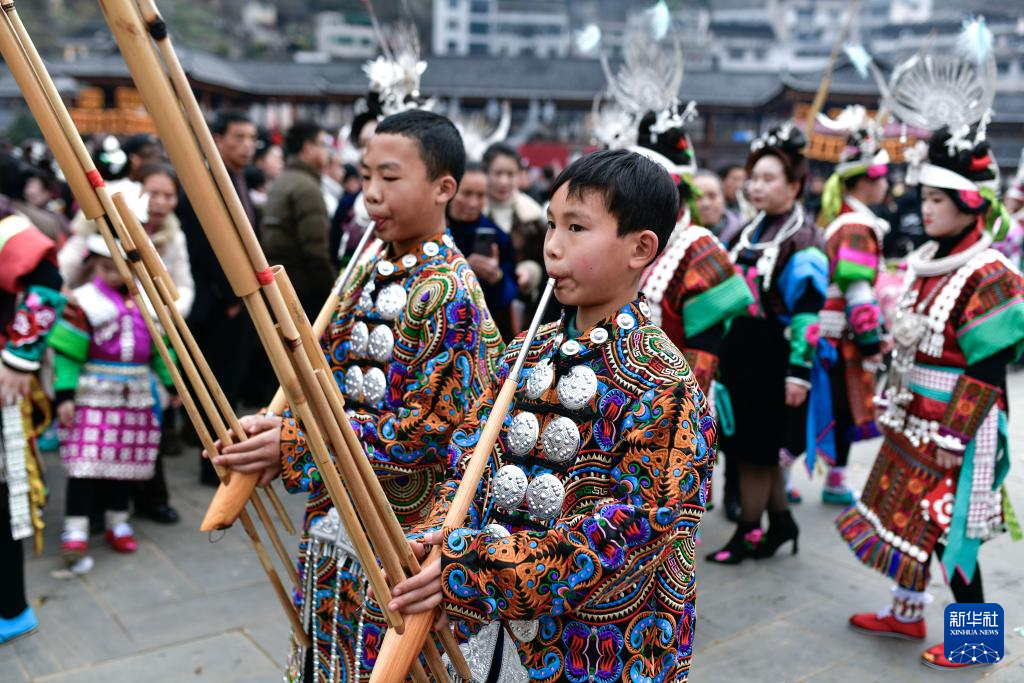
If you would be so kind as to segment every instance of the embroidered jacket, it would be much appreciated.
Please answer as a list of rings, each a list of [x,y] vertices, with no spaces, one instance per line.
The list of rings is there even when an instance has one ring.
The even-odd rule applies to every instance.
[[[571,339],[564,322],[542,326],[531,345],[512,405],[467,526],[445,532],[442,577],[444,605],[462,639],[480,631],[484,623],[500,620],[511,628],[521,664],[535,681],[686,680],[692,650],[695,616],[694,539],[707,497],[717,435],[705,398],[681,353],[649,319],[647,302],[640,300]],[[454,433],[450,450],[453,473],[464,468],[492,405],[497,388],[487,393],[469,420]],[[444,485],[425,529],[438,526],[458,485],[457,477]],[[506,377],[523,343],[520,336],[508,348],[498,377]]]
[[[10,215],[0,221],[0,295],[4,299],[0,313],[0,360],[13,369],[23,372],[33,372],[39,369],[41,356],[46,346],[47,337],[53,329],[65,301],[59,290],[60,277],[56,273],[56,252],[54,242],[34,227],[21,215]],[[55,288],[36,283],[32,277],[46,261],[53,266]]]
[[[832,464],[836,459],[832,381],[836,380],[836,373],[828,371],[836,364],[838,353],[845,359],[843,382],[853,424],[844,438],[851,442],[879,435],[874,423],[875,370],[862,367],[862,358],[880,353],[883,321],[875,286],[882,262],[882,241],[889,227],[887,222],[878,218],[861,202],[849,197],[843,204],[841,212],[825,230],[826,249],[829,265],[829,281],[825,303],[819,314],[820,337],[815,364],[822,371],[814,373],[808,430],[809,466],[813,466],[814,456],[819,452]]]
[[[352,422],[403,526],[418,521],[429,508],[434,487],[443,477],[448,441],[489,382],[503,346],[474,273],[449,236],[440,232],[398,259],[387,248],[359,263],[321,342],[336,381],[342,389]],[[317,654],[317,679],[333,680],[331,660],[338,662],[338,680],[356,680],[351,662],[361,647],[361,666],[366,673],[375,660],[380,630],[375,613],[365,626],[365,643],[357,643],[357,624],[365,599],[360,572],[331,557],[318,558],[314,577],[306,556],[311,528],[322,522],[332,507],[310,453],[300,424],[286,411],[281,433],[282,478],[289,492],[308,492],[303,538],[300,547],[300,577],[312,592]],[[300,589],[297,599],[301,605],[306,591]],[[336,601],[341,612],[331,614]]]
[[[908,258],[908,272],[893,328],[896,349],[883,403],[885,411],[879,420],[886,438],[860,502],[837,521],[841,532],[863,561],[909,587],[926,585],[930,556],[937,540],[947,545],[942,561],[949,573],[958,567],[969,577],[973,574],[979,543],[1002,529],[1009,502],[1002,487],[1010,465],[1006,427],[1006,398],[1002,388],[977,378],[965,370],[999,354],[1012,363],[1024,350],[1024,277],[1003,255],[989,247],[991,240],[978,226],[960,240],[945,259],[952,267],[935,269],[937,242],[928,242]],[[947,471],[937,465],[935,452],[938,447],[962,455],[963,463]]]
[[[711,232],[700,226],[680,224],[673,232],[664,251],[646,271],[640,286],[651,305],[651,320],[665,331],[674,344],[683,352],[703,391],[708,395],[718,367],[718,349],[728,321],[744,313],[754,300],[746,284],[736,271],[723,246]]]
[[[816,337],[814,333],[827,286],[828,260],[823,251],[824,242],[818,228],[807,217],[775,247],[760,248],[773,242],[795,217],[791,212],[777,217],[764,217],[749,224],[730,254],[737,270],[747,283],[755,300],[748,310],[752,316],[774,320],[787,328],[790,352],[788,377],[809,380]]]

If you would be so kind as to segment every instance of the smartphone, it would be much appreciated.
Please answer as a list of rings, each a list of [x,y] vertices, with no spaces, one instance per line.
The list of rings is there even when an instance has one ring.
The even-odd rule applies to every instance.
[[[474,242],[472,250],[473,253],[491,257],[492,248],[496,241],[496,229],[488,227],[482,227],[477,230],[474,238]]]

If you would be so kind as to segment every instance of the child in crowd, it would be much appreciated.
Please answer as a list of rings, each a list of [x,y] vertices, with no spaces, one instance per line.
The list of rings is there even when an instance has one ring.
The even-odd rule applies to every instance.
[[[128,512],[133,483],[152,478],[160,440],[161,416],[155,385],[157,378],[169,389],[173,387],[169,374],[153,346],[152,339],[102,236],[93,234],[86,239],[94,274],[91,281],[71,291],[73,295],[48,342],[56,350],[54,387],[61,434],[61,456],[67,477],[66,512],[60,553],[70,567],[76,567],[88,550],[89,516],[94,500],[106,501],[106,541],[119,553],[133,553],[137,547]]]

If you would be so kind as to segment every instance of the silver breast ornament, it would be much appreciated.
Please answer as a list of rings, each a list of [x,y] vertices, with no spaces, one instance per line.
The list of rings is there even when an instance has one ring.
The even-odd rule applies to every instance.
[[[558,398],[562,405],[571,410],[578,410],[587,405],[596,393],[598,386],[596,374],[588,365],[577,365],[566,374],[559,378],[557,389]]]
[[[373,367],[366,372],[363,381],[363,389],[364,401],[370,404],[377,404],[383,399],[386,391],[386,378],[381,368]]]
[[[367,352],[370,358],[378,362],[382,363],[390,360],[395,343],[394,335],[391,329],[388,325],[377,325],[369,335],[367,347]]]
[[[376,303],[377,310],[382,317],[387,320],[396,320],[406,306],[408,294],[402,285],[393,282],[382,289],[377,296]]]
[[[560,480],[553,474],[547,473],[534,478],[529,484],[526,491],[526,499],[529,512],[533,517],[543,520],[547,520],[556,516],[561,510],[565,495],[565,490]]]
[[[572,459],[577,454],[581,441],[579,429],[573,420],[564,416],[559,416],[552,420],[545,429],[542,436],[542,444],[544,452],[546,458],[557,463],[562,463]]]
[[[539,423],[537,418],[532,412],[519,412],[513,419],[507,433],[507,443],[509,450],[513,455],[521,457],[530,453],[537,443],[539,432]]]
[[[369,331],[366,322],[358,321],[353,326],[350,335],[350,353],[353,357],[360,358],[366,355],[369,338]]]
[[[548,388],[553,380],[554,372],[550,359],[544,358],[534,366],[526,382],[526,395],[529,400],[537,400]]]
[[[508,510],[512,510],[518,507],[523,500],[527,490],[527,478],[522,469],[515,465],[505,465],[499,469],[491,479],[491,493],[497,505],[501,508]]]
[[[357,366],[352,366],[345,372],[345,395],[356,401],[361,401],[363,396],[363,386],[364,376],[361,368]]]

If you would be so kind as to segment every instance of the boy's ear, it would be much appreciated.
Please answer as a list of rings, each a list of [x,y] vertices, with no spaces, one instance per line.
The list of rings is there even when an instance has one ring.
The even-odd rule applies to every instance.
[[[435,198],[438,204],[447,205],[457,192],[458,185],[453,176],[448,173],[435,180]]]
[[[657,234],[649,229],[632,233],[633,241],[630,262],[631,267],[638,270],[642,270],[653,262],[658,252],[659,240]]]

